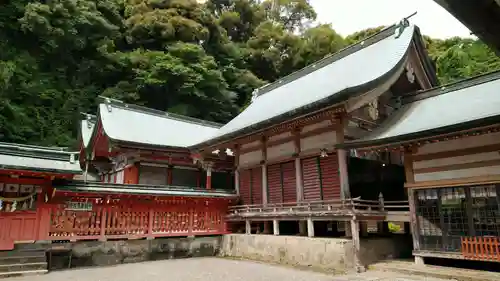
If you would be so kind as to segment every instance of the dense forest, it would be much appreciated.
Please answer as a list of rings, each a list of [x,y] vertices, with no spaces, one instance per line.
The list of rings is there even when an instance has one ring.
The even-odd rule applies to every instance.
[[[0,5],[0,141],[46,145],[73,146],[75,142],[81,112],[95,112],[96,97],[102,95],[158,109],[224,123],[231,119],[249,102],[253,89],[282,77],[381,29],[381,27],[360,31],[344,38],[337,33],[334,26],[315,23],[316,13],[306,0],[210,0],[206,1],[186,0],[5,0]],[[473,39],[454,38],[442,40],[425,37],[429,53],[436,63],[437,72],[442,83],[447,83],[500,68],[500,59],[481,42]]]

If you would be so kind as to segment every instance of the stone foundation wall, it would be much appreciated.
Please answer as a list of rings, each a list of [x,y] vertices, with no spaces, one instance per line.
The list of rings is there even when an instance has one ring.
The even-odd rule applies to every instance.
[[[223,236],[220,255],[230,257],[236,257],[283,264],[308,267],[337,272],[345,272],[354,269],[354,258],[353,245],[351,239],[333,238],[315,238],[293,236],[252,235],[240,234],[232,234]],[[401,236],[402,237],[384,238],[369,238],[361,240],[361,263],[366,266],[380,260],[403,257],[406,253],[411,253],[411,239]]]
[[[82,241],[71,243],[58,247],[53,244],[53,248],[58,250],[52,252],[52,258],[50,266],[53,269],[59,269],[72,267],[89,266],[102,266],[145,261],[150,260],[195,257],[216,256],[219,251],[221,243],[221,236],[211,236],[209,237],[177,238],[163,238],[151,240],[141,240],[107,241],[103,242],[95,241]]]

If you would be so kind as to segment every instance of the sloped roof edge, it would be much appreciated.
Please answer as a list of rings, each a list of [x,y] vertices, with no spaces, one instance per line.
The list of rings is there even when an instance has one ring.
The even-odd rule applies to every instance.
[[[0,143],[0,168],[5,169],[13,169],[61,173],[81,173],[76,158],[78,154],[77,152],[70,152],[63,148],[53,148],[18,144]]]
[[[403,100],[403,106],[408,108],[401,108],[376,130],[364,138],[357,140],[351,141],[336,145],[337,148],[343,148],[348,149],[355,148],[374,147],[400,145],[408,142],[430,138],[440,135],[452,134],[456,132],[466,131],[478,128],[486,127],[500,123],[500,106],[497,113],[486,117],[472,119],[465,122],[454,123],[447,126],[440,126],[426,130],[402,134],[384,138],[376,137],[382,132],[389,131],[394,124],[409,114],[410,106],[414,103],[442,95],[452,94],[458,91],[478,86],[496,81],[500,79],[500,71],[495,71],[481,75],[420,92],[408,97]]]
[[[190,147],[196,149],[221,143],[233,138],[253,133],[280,122],[298,117],[336,104],[340,104],[347,99],[371,90],[377,87],[382,83],[394,75],[396,71],[400,69],[402,64],[406,61],[407,54],[410,46],[407,45],[404,54],[392,67],[389,71],[361,85],[352,86],[336,92],[326,97],[304,105],[297,108],[256,123],[247,126],[222,135],[213,137]],[[344,58],[359,51],[369,47],[380,41],[392,36],[398,37],[396,33],[398,29],[403,30],[410,27],[413,32],[411,35],[412,41],[415,34],[415,26],[409,27],[409,22],[405,21],[399,24],[393,25],[368,38],[353,45],[337,53],[292,74],[276,82],[257,90],[257,99],[273,90],[275,90],[309,74]]]
[[[223,126],[223,124],[211,121],[204,120],[192,117],[182,115],[168,112],[154,109],[143,106],[133,104],[129,104],[124,102],[120,100],[110,98],[102,96],[97,97],[101,101],[100,103],[108,104],[114,106],[120,107],[125,109],[134,111],[165,118],[185,122],[205,126],[216,128],[219,128]]]
[[[164,148],[185,149],[193,143],[189,141],[191,135],[195,140],[198,135],[206,136],[208,132],[212,133],[220,128],[222,124],[181,115],[157,110],[133,104],[128,104],[122,101],[101,96],[98,111],[98,121],[101,125],[102,131],[111,142],[142,147],[149,147],[153,149]],[[110,122],[110,113],[117,109],[122,115],[126,113],[127,122]],[[171,121],[168,125],[176,128],[166,128],[164,123]],[[138,124],[135,119],[140,119],[145,122]],[[140,132],[142,128],[147,128],[149,126],[149,130]],[[103,116],[107,117],[108,122],[104,122]],[[162,131],[163,137],[157,134]],[[150,123],[157,123],[155,127]],[[131,124],[136,122],[135,127]],[[92,138],[96,137],[94,132]],[[125,130],[126,134],[121,130]],[[119,124],[120,128],[116,127]]]

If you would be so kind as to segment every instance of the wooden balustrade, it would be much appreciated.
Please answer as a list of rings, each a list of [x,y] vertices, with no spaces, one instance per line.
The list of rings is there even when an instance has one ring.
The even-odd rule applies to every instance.
[[[495,261],[500,262],[500,237],[461,237],[461,251],[462,255],[465,259],[487,261]]]
[[[67,210],[65,204],[45,205],[50,208],[50,215],[49,240],[100,240],[125,238],[145,238],[179,236],[222,234],[227,232],[225,218],[227,211],[227,202],[212,202],[208,200],[180,200],[174,201],[163,201],[146,204],[142,204],[135,202],[98,202],[91,210],[81,211]]]
[[[352,199],[339,200],[331,200],[299,202],[278,203],[270,204],[248,205],[233,206],[229,208],[229,216],[233,216],[263,213],[290,213],[313,212],[324,212],[337,213],[341,212],[346,213],[373,213],[373,214],[389,212],[408,212],[409,208],[408,201],[384,201],[383,199],[375,201],[376,200],[364,200],[357,198]]]

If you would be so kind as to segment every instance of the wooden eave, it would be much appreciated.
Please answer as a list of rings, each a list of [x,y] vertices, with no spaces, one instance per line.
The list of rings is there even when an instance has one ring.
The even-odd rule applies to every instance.
[[[359,146],[352,147],[340,145],[337,147],[344,148],[352,148],[362,152],[370,152],[374,151],[378,152],[391,151],[403,151],[409,148],[414,148],[419,147],[425,144],[434,143],[451,140],[454,139],[458,139],[470,136],[477,136],[491,133],[500,132],[500,122],[493,125],[462,130],[453,132],[434,135],[424,137],[398,141],[375,145]]]
[[[291,119],[278,124],[261,129],[236,138],[233,138],[219,144],[210,146],[207,148],[201,149],[201,151],[213,151],[223,148],[235,149],[241,145],[264,139],[287,132],[294,132],[305,126],[314,124],[326,120],[336,120],[342,115],[346,114],[344,105],[342,103],[341,105],[337,105],[308,114]]]

